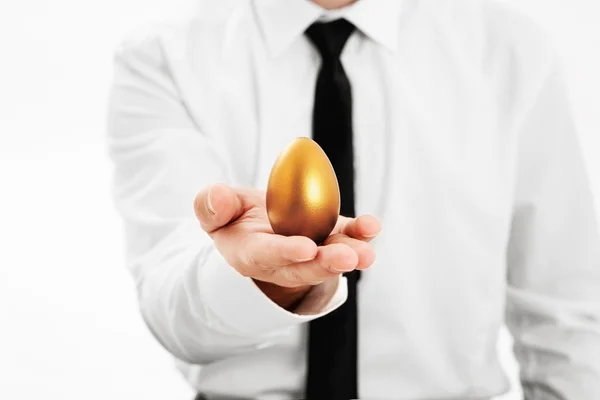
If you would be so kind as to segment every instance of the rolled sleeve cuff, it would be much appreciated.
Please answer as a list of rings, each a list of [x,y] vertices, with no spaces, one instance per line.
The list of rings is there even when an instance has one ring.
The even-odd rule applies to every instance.
[[[337,288],[334,282],[325,282],[313,288],[297,308],[295,313],[288,311],[279,306],[266,296],[256,285],[252,279],[241,275],[227,263],[215,248],[208,256],[205,264],[201,267],[202,272],[199,276],[200,293],[206,306],[224,323],[242,333],[253,335],[268,334],[310,321],[323,316],[333,311],[346,301],[347,295],[347,285],[346,278],[342,277],[338,278]],[[333,297],[330,293],[335,290]]]

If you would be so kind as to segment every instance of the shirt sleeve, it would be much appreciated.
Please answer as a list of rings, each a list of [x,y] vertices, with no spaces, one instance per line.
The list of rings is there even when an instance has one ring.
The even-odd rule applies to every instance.
[[[227,151],[201,132],[194,122],[179,95],[178,86],[171,75],[171,63],[183,60],[167,61],[159,39],[148,38],[125,43],[118,51],[115,58],[114,79],[109,102],[108,146],[114,169],[113,193],[117,209],[122,218],[125,235],[127,265],[136,282],[140,309],[146,323],[159,342],[176,357],[189,363],[202,364],[266,346],[290,328],[319,317],[333,310],[345,301],[347,288],[345,278],[340,278],[337,285],[319,285],[306,297],[319,308],[300,304],[298,313],[288,312],[271,301],[250,279],[239,274],[228,265],[214,246],[209,236],[202,231],[193,211],[193,201],[197,192],[207,185],[218,182],[232,183],[232,173],[227,160]],[[314,301],[325,296],[332,299],[328,301]]]
[[[593,201],[575,128],[570,112],[561,68],[556,56],[552,55],[537,78],[537,87],[520,125],[517,178],[512,229],[508,249],[508,278],[507,323],[515,339],[515,354],[521,368],[521,378],[526,400],[559,399],[563,400],[600,399],[600,244]]]

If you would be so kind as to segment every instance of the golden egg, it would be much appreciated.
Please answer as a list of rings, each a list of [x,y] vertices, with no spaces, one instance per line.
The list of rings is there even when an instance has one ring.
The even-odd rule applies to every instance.
[[[326,154],[316,142],[309,138],[301,137],[296,139],[285,148],[279,156],[272,168],[268,183],[266,197],[266,206],[269,220],[275,233],[288,236],[298,235],[307,237],[319,244],[327,238],[335,226],[340,212],[340,194],[337,178],[334,170]]]

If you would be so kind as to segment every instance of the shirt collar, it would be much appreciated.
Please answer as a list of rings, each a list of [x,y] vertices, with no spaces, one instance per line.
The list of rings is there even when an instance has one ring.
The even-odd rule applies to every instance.
[[[265,39],[272,53],[276,55],[283,51],[313,23],[321,19],[326,20],[345,18],[371,39],[393,51],[396,49],[398,34],[399,14],[402,0],[359,0],[347,7],[337,10],[326,10],[309,0],[254,0],[256,13]]]

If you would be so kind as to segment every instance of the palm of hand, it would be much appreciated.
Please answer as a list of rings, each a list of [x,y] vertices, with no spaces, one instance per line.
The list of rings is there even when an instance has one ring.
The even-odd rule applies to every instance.
[[[338,222],[332,233],[321,246],[317,246],[311,239],[301,236],[282,236],[274,233],[267,215],[264,191],[255,189],[235,189],[219,185],[211,188],[208,208],[214,210],[209,217],[215,229],[205,229],[213,239],[217,248],[228,263],[245,276],[287,287],[314,285],[353,269],[363,269],[369,267],[374,259],[374,251],[367,241],[379,232],[379,223],[374,217],[366,216],[355,219],[339,217]]]

